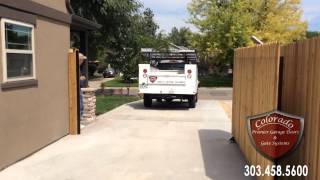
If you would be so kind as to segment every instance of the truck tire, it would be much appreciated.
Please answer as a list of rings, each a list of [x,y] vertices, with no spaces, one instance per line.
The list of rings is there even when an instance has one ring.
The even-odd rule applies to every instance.
[[[196,94],[196,101],[195,101],[197,104],[198,100],[198,94]]]
[[[148,95],[145,94],[144,97],[144,107],[148,107],[147,108],[152,106],[152,98]]]
[[[189,106],[189,108],[195,108],[196,104],[196,96],[194,95],[190,96],[189,96],[188,100]]]

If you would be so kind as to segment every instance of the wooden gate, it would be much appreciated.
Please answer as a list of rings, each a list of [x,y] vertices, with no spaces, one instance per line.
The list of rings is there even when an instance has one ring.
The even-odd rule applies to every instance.
[[[280,53],[280,44],[270,44],[268,45],[258,46],[238,49],[235,51],[234,72],[233,110],[232,132],[248,162],[253,165],[261,165],[263,169],[267,165],[272,165],[273,163],[258,153],[251,144],[247,131],[246,121],[246,117],[253,115],[259,114],[277,109],[279,65]],[[260,178],[263,179],[273,179],[270,177]]]
[[[309,169],[309,176],[305,178],[299,177],[282,178],[285,179],[302,179],[315,180],[319,179],[320,173],[320,140],[319,136],[320,126],[320,50],[320,38],[314,38],[312,39],[306,40],[283,46],[281,49],[281,58],[283,61],[283,72],[282,87],[279,109],[286,112],[304,117],[305,119],[305,132],[303,136],[302,141],[296,152],[281,160],[281,164],[289,164],[288,163],[295,165],[308,165]]]
[[[308,165],[309,169],[309,177],[282,177],[279,179],[307,179],[316,180],[320,175],[320,121],[320,38],[315,38],[286,45],[281,47],[278,43],[246,48],[235,49],[234,72],[233,112],[232,123],[232,132],[234,136],[249,164],[264,166],[274,164],[262,156],[254,149],[250,142],[246,127],[246,117],[252,115],[258,114],[276,109],[292,114],[304,117],[305,121],[305,129],[301,144],[295,152],[281,159],[279,163],[283,165]],[[273,177],[259,177],[257,179],[273,179]]]

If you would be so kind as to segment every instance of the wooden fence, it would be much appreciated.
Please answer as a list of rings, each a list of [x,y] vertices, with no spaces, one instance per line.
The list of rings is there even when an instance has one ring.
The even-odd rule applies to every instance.
[[[307,164],[309,168],[309,176],[304,178],[302,177],[295,177],[294,179],[300,179],[316,180],[320,175],[320,122],[320,37],[283,46],[279,44],[271,44],[246,48],[240,48],[235,51],[234,72],[233,112],[232,121],[232,132],[234,136],[249,164],[266,166],[274,163],[261,156],[250,143],[246,127],[246,117],[277,109],[292,114],[305,117],[305,131],[300,146],[295,152],[281,160],[279,164],[302,165]],[[258,177],[258,179],[273,179],[273,177]],[[282,179],[293,179],[292,177],[289,178],[279,178]]]

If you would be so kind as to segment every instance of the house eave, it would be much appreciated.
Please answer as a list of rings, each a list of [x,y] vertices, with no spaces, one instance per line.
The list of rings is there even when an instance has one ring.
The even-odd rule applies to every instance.
[[[72,14],[71,17],[71,29],[78,29],[92,31],[98,30],[103,26],[101,25],[89,20],[74,14]]]
[[[69,13],[65,13],[50,7],[28,0],[21,0],[17,1],[9,0],[0,0],[0,6],[3,6],[3,8],[9,8],[13,10],[14,11],[20,11],[20,12],[38,16],[40,16],[54,20],[60,22],[65,23],[70,25],[72,29],[81,30],[91,31],[98,30],[103,26],[94,22],[79,16],[75,14],[72,8],[69,0],[66,0],[66,5]]]
[[[45,6],[36,2],[35,2],[28,0],[21,0],[17,1],[9,0],[0,0],[0,6],[3,6],[15,10],[31,14],[44,17],[57,21],[68,24],[72,23],[71,22],[71,18],[69,14],[65,13],[47,6]]]

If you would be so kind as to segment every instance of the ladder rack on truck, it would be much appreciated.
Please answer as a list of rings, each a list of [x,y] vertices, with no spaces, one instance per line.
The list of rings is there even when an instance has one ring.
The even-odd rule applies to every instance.
[[[150,60],[150,61],[153,60],[159,61],[164,60],[169,60],[167,59],[174,60],[183,60],[187,62],[196,63],[197,61],[197,56],[195,52],[193,51],[182,51],[178,52],[145,52],[142,54]]]

